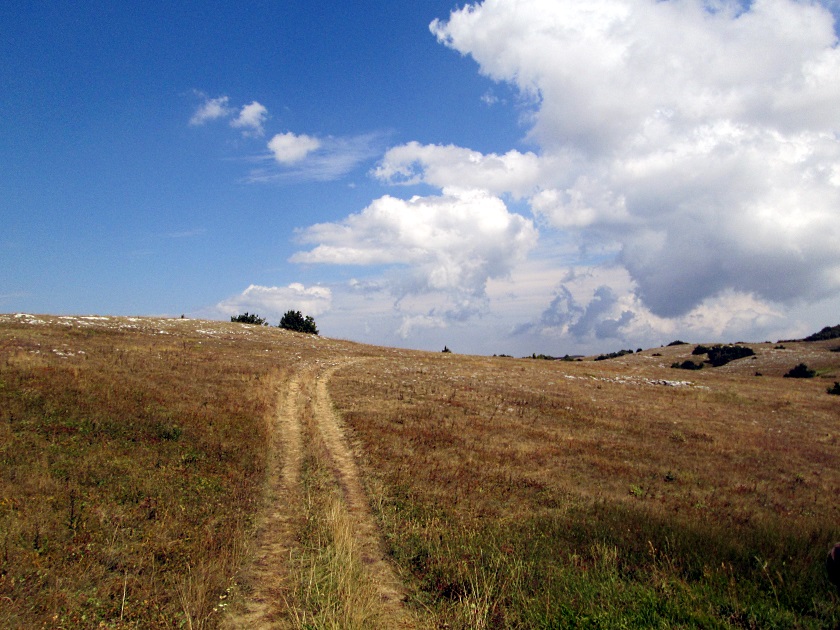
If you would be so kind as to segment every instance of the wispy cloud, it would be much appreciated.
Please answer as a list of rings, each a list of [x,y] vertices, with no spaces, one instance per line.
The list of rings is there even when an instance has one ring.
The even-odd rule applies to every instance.
[[[268,144],[269,154],[263,156],[262,162],[272,161],[270,165],[261,166],[251,171],[246,180],[253,183],[273,183],[312,181],[332,181],[344,177],[364,163],[372,160],[381,155],[383,149],[384,139],[383,134],[373,133],[354,136],[336,137],[332,136],[320,137],[289,132],[275,135]]]

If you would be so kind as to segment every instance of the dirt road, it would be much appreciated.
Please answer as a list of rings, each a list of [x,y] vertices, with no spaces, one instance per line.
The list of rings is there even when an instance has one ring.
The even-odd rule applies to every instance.
[[[334,410],[327,388],[330,375],[349,361],[317,362],[301,366],[280,388],[278,412],[273,424],[263,512],[258,523],[253,564],[244,576],[242,596],[229,611],[222,625],[226,628],[263,628],[296,627],[307,612],[296,609],[300,604],[292,594],[295,590],[294,558],[300,554],[297,541],[306,507],[303,501],[312,501],[312,497],[305,497],[301,481],[301,465],[306,454],[317,456],[331,473],[340,491],[343,508],[351,522],[355,543],[367,580],[376,590],[381,611],[378,617],[387,620],[387,628],[412,628],[417,626],[403,602],[405,594],[401,581],[386,558],[380,532],[370,507],[342,422]],[[318,434],[325,448],[314,449],[305,436]]]

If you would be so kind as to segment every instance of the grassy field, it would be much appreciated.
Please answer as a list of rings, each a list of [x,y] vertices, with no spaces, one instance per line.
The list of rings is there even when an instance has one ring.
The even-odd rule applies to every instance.
[[[329,379],[329,393],[344,423],[388,555],[405,584],[406,602],[419,626],[449,628],[829,628],[840,622],[839,598],[824,576],[823,561],[829,546],[840,539],[840,459],[840,397],[825,392],[840,376],[840,342],[749,344],[757,355],[699,371],[672,369],[671,364],[693,358],[691,345],[658,348],[603,361],[558,361],[474,357],[373,348],[262,327],[190,320],[9,316],[0,318],[0,627],[203,628],[223,624],[227,607],[248,596],[247,582],[265,502],[273,422],[285,387],[296,373],[304,396],[314,396],[315,386],[300,376],[338,358],[345,362]],[[336,475],[310,417],[303,420],[298,514],[288,556],[293,583],[284,588],[282,626],[342,627],[341,618],[322,614],[348,589],[340,571],[365,565],[341,559],[338,549],[352,549],[353,511],[340,510],[342,477]],[[802,361],[817,371],[817,379],[790,379],[782,375]]]
[[[278,384],[298,363],[334,352],[343,345],[334,343],[328,352],[318,340],[275,329],[183,320],[4,316],[0,330],[0,628],[64,627],[212,627],[225,603],[225,594],[245,558],[265,476],[268,424],[275,411]]]
[[[693,345],[663,348],[610,360],[574,362],[434,356],[378,359],[333,378],[333,398],[354,431],[388,542],[410,581],[414,603],[428,611],[433,624],[453,628],[832,628],[840,618],[837,597],[824,575],[824,555],[840,534],[838,442],[840,435],[840,398],[825,393],[837,375],[840,355],[828,351],[838,343],[754,345],[757,356],[697,372],[669,368],[672,363],[688,359]],[[781,375],[804,359],[827,378],[785,379]]]

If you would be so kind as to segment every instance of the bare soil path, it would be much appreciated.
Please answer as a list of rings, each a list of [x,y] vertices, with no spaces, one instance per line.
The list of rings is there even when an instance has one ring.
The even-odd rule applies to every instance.
[[[257,549],[254,561],[245,578],[246,599],[230,612],[222,625],[226,628],[265,628],[276,627],[284,615],[289,582],[292,578],[289,568],[289,560],[295,543],[296,515],[294,508],[301,500],[300,471],[303,449],[301,419],[304,403],[304,396],[301,390],[301,381],[311,377],[300,371],[282,384],[278,409],[271,431],[271,441],[267,473],[266,494],[263,500],[265,512],[258,525],[255,544]]]
[[[354,526],[353,530],[366,574],[378,592],[384,619],[388,620],[387,628],[415,628],[416,622],[404,604],[405,590],[392,565],[387,561],[381,535],[362,484],[359,471],[340,419],[334,410],[327,387],[330,376],[348,361],[325,363],[316,361],[316,365],[304,365],[282,385],[278,410],[273,426],[263,514],[257,528],[255,560],[243,579],[243,599],[231,608],[221,626],[225,628],[265,628],[294,627],[299,615],[291,609],[294,574],[290,561],[296,549],[296,534],[304,509],[301,482],[301,465],[307,446],[304,439],[304,418],[311,417],[326,447],[327,463],[342,494],[345,508]]]
[[[386,558],[380,531],[371,510],[367,496],[362,485],[360,473],[339,416],[335,411],[327,389],[329,379],[338,366],[334,366],[319,375],[316,385],[314,415],[320,433],[328,450],[335,477],[343,493],[346,508],[355,525],[355,532],[363,563],[370,578],[378,591],[383,610],[391,628],[409,628],[415,625],[404,604],[405,590],[392,565]]]

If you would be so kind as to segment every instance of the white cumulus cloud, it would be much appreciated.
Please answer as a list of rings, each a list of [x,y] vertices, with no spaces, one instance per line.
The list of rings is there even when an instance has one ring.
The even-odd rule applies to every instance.
[[[511,150],[503,155],[487,154],[452,145],[422,145],[416,142],[412,142],[389,149],[381,162],[373,172],[374,176],[384,182],[395,184],[407,184],[426,183],[441,189],[448,188],[480,189],[495,194],[509,193],[520,198],[532,194],[541,179],[541,171],[546,167],[534,153]]]
[[[405,307],[411,302],[410,297],[433,293],[440,297],[432,312],[412,313],[428,315],[427,321],[437,321],[435,317],[462,318],[481,310],[486,298],[485,292],[488,279],[505,276],[536,244],[537,232],[530,220],[509,211],[502,200],[483,191],[444,190],[442,196],[416,197],[406,200],[385,196],[376,200],[360,213],[351,215],[341,222],[317,224],[302,231],[299,236],[302,243],[316,244],[312,250],[297,253],[290,259],[294,262],[368,266],[379,265],[396,266],[400,271],[389,275],[388,284],[391,291]]]
[[[454,148],[405,145],[386,158],[378,173],[382,178],[439,184],[460,177],[494,192],[528,196],[533,213],[555,229],[577,236],[582,248],[598,243],[619,252],[613,260],[629,272],[634,294],[656,317],[681,318],[714,299],[718,305],[735,304],[727,295],[749,296],[766,304],[793,304],[840,296],[840,49],[831,13],[819,3],[790,0],[721,1],[591,0],[487,0],[453,11],[447,21],[434,21],[430,27],[441,43],[475,59],[483,75],[509,84],[533,102],[533,124],[527,136],[540,147],[535,154],[506,153],[493,175],[480,154]],[[598,308],[618,298],[603,291]]]
[[[275,160],[282,165],[291,165],[303,160],[311,153],[316,150],[321,146],[321,142],[316,138],[303,134],[298,135],[288,131],[287,133],[277,134],[268,142],[268,148],[272,153]]]
[[[268,116],[268,109],[257,101],[254,101],[249,104],[242,107],[237,117],[231,121],[230,126],[243,129],[243,133],[252,135],[261,136],[265,133],[263,126]]]
[[[328,287],[316,286],[307,287],[299,283],[293,283],[283,287],[254,285],[250,285],[241,293],[231,297],[217,304],[215,310],[223,316],[233,316],[246,312],[255,313],[267,319],[279,321],[283,314],[289,310],[299,310],[304,314],[316,317],[326,312],[331,308],[332,292]]]

